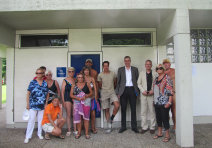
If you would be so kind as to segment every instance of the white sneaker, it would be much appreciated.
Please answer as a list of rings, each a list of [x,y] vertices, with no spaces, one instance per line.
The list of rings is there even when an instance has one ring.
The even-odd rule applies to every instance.
[[[75,137],[78,133],[78,131],[74,131],[73,134]]]
[[[24,142],[25,144],[29,143],[29,139],[27,138],[25,138]]]
[[[40,140],[43,140],[45,138],[41,135],[38,136]]]

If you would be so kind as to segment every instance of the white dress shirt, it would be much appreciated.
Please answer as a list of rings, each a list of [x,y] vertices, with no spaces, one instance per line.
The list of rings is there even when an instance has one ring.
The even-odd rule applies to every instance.
[[[131,66],[130,69],[127,69],[125,66],[126,80],[126,86],[133,86],[132,79]]]

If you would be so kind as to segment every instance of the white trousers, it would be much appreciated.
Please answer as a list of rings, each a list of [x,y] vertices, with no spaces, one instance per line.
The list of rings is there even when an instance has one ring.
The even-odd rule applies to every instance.
[[[37,111],[37,110],[30,109],[29,112],[29,118],[27,128],[26,134],[26,138],[30,139],[32,136],[32,135],[34,128],[36,117],[37,115],[38,126],[38,130],[37,135],[40,136],[42,135],[42,125],[41,125],[43,117],[44,110]]]
[[[150,120],[150,124],[149,126],[150,130],[154,130],[155,128],[156,123],[155,110],[153,104],[153,96],[145,96],[141,95],[140,99],[141,97],[141,126],[143,130],[147,130],[148,129],[148,125],[147,121],[148,119]]]

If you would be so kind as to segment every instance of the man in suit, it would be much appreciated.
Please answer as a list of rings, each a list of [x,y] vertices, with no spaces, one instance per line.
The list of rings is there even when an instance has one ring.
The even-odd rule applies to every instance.
[[[147,131],[148,131],[147,115],[149,114],[150,124],[149,129],[150,127],[150,133],[153,134],[155,133],[155,124],[156,126],[155,111],[153,105],[153,93],[154,95],[153,88],[153,83],[156,77],[156,72],[152,71],[152,61],[150,60],[146,60],[145,65],[146,70],[139,73],[139,77],[137,83],[141,93],[140,97],[141,103],[141,128],[142,126],[141,134],[143,134]]]
[[[129,100],[131,111],[131,126],[132,130],[136,133],[138,133],[136,115],[136,100],[139,94],[139,90],[137,86],[137,82],[139,74],[138,71],[139,70],[135,67],[131,66],[131,60],[130,56],[125,56],[124,59],[125,66],[118,69],[117,80],[116,95],[117,93],[118,98],[120,98],[121,110],[121,128],[119,131],[119,133],[123,133],[126,129],[126,111],[128,102]]]

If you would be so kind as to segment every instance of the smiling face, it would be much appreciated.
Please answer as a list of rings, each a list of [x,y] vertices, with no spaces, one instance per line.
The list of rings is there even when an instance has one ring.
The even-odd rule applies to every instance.
[[[131,59],[129,58],[125,58],[124,61],[124,63],[126,67],[130,67],[131,65]]]
[[[87,69],[83,69],[85,70],[83,71],[85,76],[89,76],[90,74],[90,73],[89,69],[85,68]]]
[[[171,64],[167,62],[162,64],[164,65],[164,66],[166,70],[169,70],[171,66]]]
[[[68,76],[70,77],[74,77],[75,71],[70,69],[68,71]]]
[[[160,66],[159,64],[156,68],[156,71],[159,75],[164,73],[164,69],[161,63]]]
[[[55,100],[54,98],[52,102],[54,107],[59,106],[59,98],[55,98]]]
[[[92,62],[88,60],[85,64],[85,66],[90,67],[91,68],[93,64]]]
[[[103,66],[103,70],[104,72],[108,72],[109,71],[109,67],[108,63],[104,63]]]
[[[39,69],[36,71],[36,77],[38,78],[42,78],[44,73],[43,70]]]
[[[152,63],[149,61],[148,60],[145,64],[146,71],[147,70],[151,70],[152,66]]]
[[[52,73],[50,72],[49,71],[46,75],[47,80],[51,80],[52,78]]]
[[[82,74],[78,74],[77,77],[77,82],[81,83],[84,82],[84,78]]]

